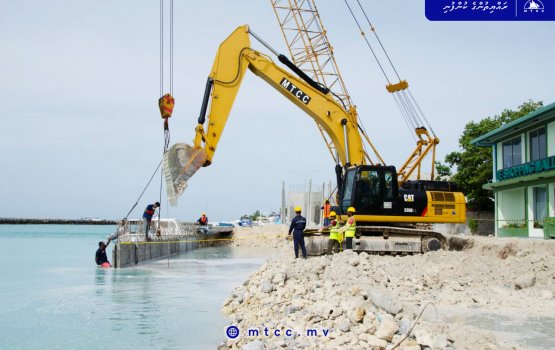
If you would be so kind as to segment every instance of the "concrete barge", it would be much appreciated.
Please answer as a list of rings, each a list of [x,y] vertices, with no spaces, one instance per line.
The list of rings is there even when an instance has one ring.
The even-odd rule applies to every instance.
[[[192,223],[187,223],[169,219],[160,220],[160,230],[158,230],[158,220],[153,220],[148,241],[145,235],[141,220],[131,220],[122,225],[118,225],[117,240],[112,253],[113,267],[120,268],[132,266],[149,261],[180,254],[192,250],[205,247],[229,244],[233,238],[233,227],[207,226],[202,226]]]

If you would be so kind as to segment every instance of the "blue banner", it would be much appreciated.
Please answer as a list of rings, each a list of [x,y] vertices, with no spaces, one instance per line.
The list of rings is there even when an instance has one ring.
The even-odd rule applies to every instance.
[[[455,0],[425,0],[425,13],[427,18],[432,21],[555,21],[555,0],[497,0],[493,1]]]

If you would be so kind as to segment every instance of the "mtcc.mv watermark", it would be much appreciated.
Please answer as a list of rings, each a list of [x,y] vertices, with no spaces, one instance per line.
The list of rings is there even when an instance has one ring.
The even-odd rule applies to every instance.
[[[252,327],[248,329],[243,333],[237,326],[231,325],[226,328],[226,334],[227,338],[231,339],[235,339],[242,335],[246,337],[252,338],[263,337],[291,337],[300,336],[315,337],[322,336],[327,337],[331,331],[328,329],[307,328],[303,331],[299,331],[292,329],[282,329],[265,327],[263,328],[258,328]]]

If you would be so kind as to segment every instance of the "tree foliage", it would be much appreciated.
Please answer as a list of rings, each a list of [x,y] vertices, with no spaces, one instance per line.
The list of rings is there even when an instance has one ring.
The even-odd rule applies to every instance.
[[[487,210],[493,208],[493,195],[492,191],[482,189],[482,185],[492,181],[493,164],[491,147],[481,147],[473,145],[470,142],[474,139],[512,121],[528,114],[543,106],[543,102],[529,100],[521,105],[515,110],[505,109],[501,114],[483,119],[478,122],[473,121],[466,124],[463,133],[459,139],[460,151],[451,152],[445,156],[445,165],[440,162],[436,162],[436,167],[439,178],[444,180],[450,176],[455,168],[457,172],[449,178],[455,182],[463,193],[467,196],[469,209],[478,210]]]
[[[249,220],[254,221],[258,220],[259,217],[262,216],[260,210],[256,210],[255,212],[249,215],[247,214],[242,215],[240,219],[243,220]]]

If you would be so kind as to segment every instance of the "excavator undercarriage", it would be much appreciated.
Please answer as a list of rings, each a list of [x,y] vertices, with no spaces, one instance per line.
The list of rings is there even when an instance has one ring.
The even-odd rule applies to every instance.
[[[384,255],[382,254],[403,255],[425,253],[431,251],[436,251],[442,249],[448,249],[448,243],[446,238],[440,233],[422,228],[411,228],[388,226],[357,226],[357,232],[353,242],[353,251],[358,252],[364,252]],[[327,251],[329,238],[329,232],[320,232],[316,229],[307,229],[305,232],[305,243],[308,255],[315,256],[331,253]],[[341,244],[341,250],[345,250],[345,240]]]

